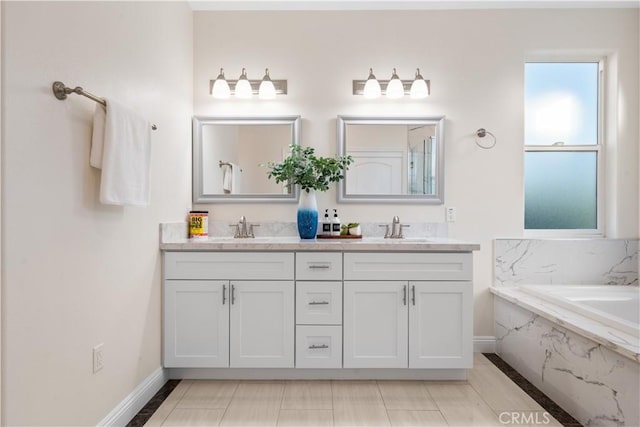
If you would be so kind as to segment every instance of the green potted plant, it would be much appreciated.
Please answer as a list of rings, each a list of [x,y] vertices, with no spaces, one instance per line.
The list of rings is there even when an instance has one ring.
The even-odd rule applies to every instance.
[[[291,144],[289,155],[281,162],[271,162],[267,163],[269,179],[274,178],[277,183],[285,182],[289,185],[299,185],[301,189],[298,207],[297,218],[298,231],[301,239],[312,239],[316,237],[318,221],[318,214],[316,198],[316,191],[325,191],[329,189],[329,183],[337,182],[344,178],[344,172],[353,161],[352,156],[316,157],[314,148]]]

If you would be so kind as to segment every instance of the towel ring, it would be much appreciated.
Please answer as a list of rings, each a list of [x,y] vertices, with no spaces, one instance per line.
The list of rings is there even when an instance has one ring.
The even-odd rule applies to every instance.
[[[475,142],[477,146],[483,149],[489,149],[493,148],[496,144],[497,140],[494,134],[490,132],[483,128],[479,128],[475,133]],[[489,145],[484,145],[480,143],[480,140],[485,138],[488,135],[492,138],[493,142]]]

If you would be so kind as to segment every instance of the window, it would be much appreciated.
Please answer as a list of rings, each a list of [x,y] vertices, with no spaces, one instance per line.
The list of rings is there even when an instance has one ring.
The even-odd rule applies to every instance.
[[[525,64],[525,230],[567,230],[595,232],[600,231],[600,207],[601,170],[600,85],[601,64],[597,62],[538,62]]]

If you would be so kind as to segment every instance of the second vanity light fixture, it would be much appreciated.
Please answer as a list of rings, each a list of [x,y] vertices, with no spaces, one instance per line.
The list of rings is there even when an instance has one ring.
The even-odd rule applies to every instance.
[[[385,95],[390,99],[397,99],[402,98],[405,94],[410,96],[413,99],[422,99],[430,96],[430,81],[423,78],[418,68],[416,71],[414,80],[401,80],[398,75],[394,67],[390,80],[377,80],[371,68],[367,80],[353,80],[353,95],[362,95],[368,99],[374,99]]]
[[[259,99],[275,99],[277,94],[287,94],[287,80],[272,80],[269,75],[269,70],[265,68],[265,76],[260,80],[249,80],[247,76],[246,69],[242,67],[242,72],[238,80],[227,80],[224,75],[224,71],[221,67],[219,75],[214,80],[210,80],[210,93],[214,98],[221,99],[229,99],[232,95],[239,99],[250,99],[256,93]]]

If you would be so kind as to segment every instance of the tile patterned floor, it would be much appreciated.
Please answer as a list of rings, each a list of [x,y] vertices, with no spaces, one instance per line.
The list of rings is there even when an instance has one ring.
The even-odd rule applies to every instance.
[[[238,381],[182,380],[153,414],[144,425],[149,427],[164,426],[422,426],[562,426],[558,421],[482,354],[475,354],[474,368],[468,371],[467,381],[352,381],[341,380],[321,381]],[[133,419],[130,427],[140,426]]]

